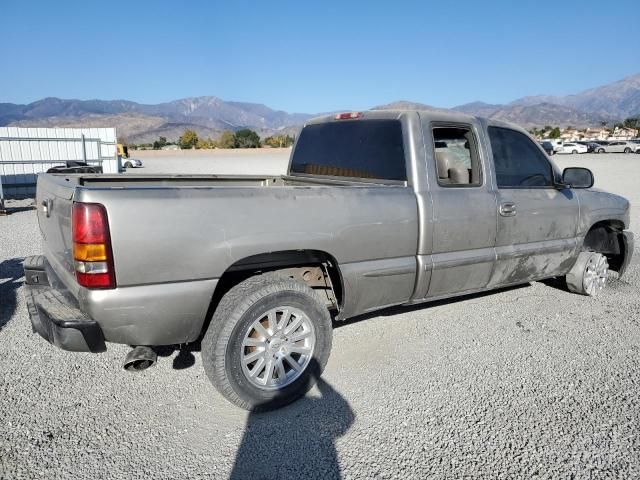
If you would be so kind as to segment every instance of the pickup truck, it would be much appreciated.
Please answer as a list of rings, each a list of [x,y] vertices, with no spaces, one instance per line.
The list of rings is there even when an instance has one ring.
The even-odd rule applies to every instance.
[[[24,260],[27,300],[33,329],[51,343],[65,350],[102,352],[109,341],[133,346],[124,363],[128,369],[142,369],[155,362],[154,346],[199,344],[206,374],[218,391],[234,404],[253,411],[280,407],[305,394],[325,368],[332,344],[332,323],[394,305],[410,305],[555,277],[564,278],[569,291],[595,296],[605,285],[610,270],[623,274],[633,253],[633,236],[629,229],[629,203],[625,198],[593,188],[593,174],[585,168],[567,168],[561,173],[537,143],[521,128],[502,122],[454,113],[391,110],[343,113],[311,120],[304,126],[292,150],[286,174],[279,177],[227,176],[44,174],[37,178],[38,220],[43,239],[43,255]]]

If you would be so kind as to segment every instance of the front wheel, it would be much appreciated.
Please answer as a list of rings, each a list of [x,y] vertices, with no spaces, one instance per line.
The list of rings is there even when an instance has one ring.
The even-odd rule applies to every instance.
[[[600,149],[597,149],[597,153],[603,153],[606,151],[602,148],[598,148]]]
[[[591,296],[595,296],[605,287],[608,276],[609,265],[606,256],[600,253],[594,252],[581,252],[576,262],[570,271],[566,276],[566,283],[570,291],[584,295]]]
[[[304,283],[270,273],[249,278],[234,287],[223,297],[218,306],[202,342],[202,355],[205,372],[218,391],[229,401],[242,408],[253,411],[263,411],[278,408],[294,401],[305,394],[317,381],[325,366],[330,353],[332,341],[332,325],[328,309],[315,292]]]
[[[624,153],[626,154],[631,153],[631,149],[627,147],[627,148],[624,149]]]
[[[132,168],[132,164],[130,162],[126,162],[124,166],[127,169]]]
[[[572,154],[576,154],[579,152],[577,150],[573,150],[572,153]]]

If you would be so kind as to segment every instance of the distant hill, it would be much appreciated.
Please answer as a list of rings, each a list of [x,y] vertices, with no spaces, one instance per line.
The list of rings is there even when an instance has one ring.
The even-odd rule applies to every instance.
[[[521,98],[504,105],[491,105],[480,102],[476,102],[456,107],[453,109],[466,113],[510,121],[529,127],[548,125],[573,126],[577,127],[598,126],[603,122],[614,122],[630,117],[640,115],[640,73],[604,86],[593,88],[574,95],[562,96],[536,95]]]
[[[526,128],[548,125],[555,125],[581,127],[600,125],[602,121],[613,121],[617,118],[604,115],[594,114],[578,111],[569,107],[548,103],[543,103],[531,105],[503,105],[489,104],[482,102],[474,102],[456,107],[451,110],[476,116],[486,117],[518,124]],[[440,111],[445,110],[433,106],[405,101],[400,101],[372,108],[375,110],[384,109],[402,109]]]
[[[490,117],[494,113],[499,110],[504,106],[502,105],[494,104],[490,104],[479,101],[469,103],[455,107],[454,106],[453,110],[473,115],[486,117]]]
[[[120,136],[132,143],[150,143],[161,135],[175,141],[186,128],[195,129],[200,136],[216,138],[222,131],[249,128],[257,131],[263,137],[277,133],[290,134],[297,132],[306,120],[316,115],[301,113],[290,113],[272,109],[262,104],[226,101],[214,96],[188,98],[152,105],[123,100],[86,100],[47,98],[25,105],[9,103],[0,103],[0,125],[35,126],[115,126]],[[568,96],[548,96],[543,95],[524,97],[507,104],[490,104],[478,101],[454,107],[455,111],[513,122],[528,128],[547,125],[583,127],[598,126],[603,122],[612,123],[628,117],[640,115],[640,73],[612,83]],[[446,110],[430,105],[403,100],[377,106],[372,109],[397,109]]]
[[[388,104],[377,106],[370,109],[373,110],[422,110],[443,111],[447,110],[445,109],[434,107],[430,105],[414,102],[402,100],[400,101],[396,101]]]
[[[542,103],[550,103],[569,107],[581,111],[608,117],[623,118],[640,115],[640,74],[636,74],[610,84],[590,89],[574,95],[562,96],[530,96],[513,101],[510,105],[534,105]]]
[[[545,102],[537,104],[527,104],[491,105],[476,103],[455,107],[454,110],[473,115],[480,116],[516,123],[527,128],[549,125],[556,126],[566,126],[570,125],[579,128],[594,126],[598,126],[603,122],[613,122],[621,118],[606,115],[589,113],[561,105]]]
[[[132,143],[153,142],[160,134],[174,141],[187,128],[193,128],[202,136],[218,136],[223,130],[237,130],[243,128],[251,128],[265,135],[276,133],[290,133],[298,128],[312,115],[278,111],[260,104],[237,102],[228,102],[212,96],[179,99],[171,102],[149,105],[123,100],[106,101],[100,100],[68,100],[56,98],[46,98],[27,105],[4,103],[0,104],[0,125],[33,126],[89,126],[108,125],[118,127],[118,133]]]

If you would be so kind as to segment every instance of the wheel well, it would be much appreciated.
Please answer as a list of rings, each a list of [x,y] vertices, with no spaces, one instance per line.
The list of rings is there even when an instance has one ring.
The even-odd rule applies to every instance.
[[[314,250],[295,250],[264,253],[251,256],[238,261],[231,265],[224,273],[219,280],[214,293],[201,334],[205,332],[216,308],[223,296],[232,288],[239,283],[250,277],[268,272],[278,272],[285,276],[297,279],[304,282],[320,294],[326,301],[327,309],[339,311],[343,302],[343,280],[337,263],[333,257],[325,252]]]
[[[594,224],[587,233],[584,240],[582,250],[599,252],[603,254],[607,257],[611,270],[618,271],[622,265],[624,260],[624,243],[621,237],[622,232],[624,228],[624,224],[617,220],[606,220]]]

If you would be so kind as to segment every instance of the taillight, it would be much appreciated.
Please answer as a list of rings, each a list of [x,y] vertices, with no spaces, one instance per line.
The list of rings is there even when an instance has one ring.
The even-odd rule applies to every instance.
[[[361,118],[362,116],[362,112],[347,112],[343,113],[340,113],[335,115],[335,120],[354,119]]]
[[[79,284],[88,288],[100,288],[107,289],[116,287],[112,253],[111,249],[107,213],[104,205],[93,203],[74,203],[72,213],[72,223],[73,253],[76,278]]]

